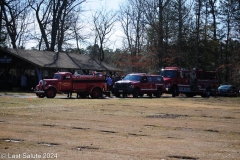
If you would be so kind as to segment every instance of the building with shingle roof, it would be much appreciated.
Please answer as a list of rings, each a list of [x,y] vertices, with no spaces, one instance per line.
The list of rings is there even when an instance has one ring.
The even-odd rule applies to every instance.
[[[0,72],[7,72],[11,70],[11,69],[20,70],[19,72],[23,72],[26,70],[35,70],[38,76],[38,80],[42,79],[43,75],[42,75],[44,71],[47,71],[50,77],[54,72],[59,71],[68,71],[73,72],[81,70],[87,73],[90,71],[104,72],[103,71],[114,73],[115,72],[122,72],[122,70],[107,64],[99,61],[92,58],[88,55],[75,53],[71,53],[61,52],[59,53],[47,51],[29,50],[18,49],[0,48]]]
[[[12,60],[16,59],[18,61],[12,62],[12,67],[18,68],[19,66],[18,65],[23,63],[24,62],[20,63],[17,62],[24,61],[26,65],[33,68],[38,67],[42,69],[64,69],[83,70],[87,70],[104,71],[119,72],[123,71],[115,67],[109,65],[103,62],[93,59],[88,55],[75,53],[70,53],[62,52],[58,53],[47,51],[28,50],[16,49],[1,49],[1,53],[0,55],[6,55],[12,58]]]

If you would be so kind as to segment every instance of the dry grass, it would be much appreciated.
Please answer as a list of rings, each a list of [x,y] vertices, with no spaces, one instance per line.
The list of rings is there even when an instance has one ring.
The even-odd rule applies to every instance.
[[[53,153],[52,156],[57,155],[57,159],[110,159],[175,159],[214,159],[218,160],[233,159],[238,159],[240,154],[240,99],[223,97],[219,98],[169,98],[167,95],[160,99],[154,98],[143,98],[135,99],[131,98],[87,99],[69,99],[62,97],[51,99],[43,98],[45,99],[33,98],[35,94],[29,94],[30,98],[1,93],[0,98],[0,154],[4,156],[20,156],[22,160],[26,155],[39,156],[43,157],[45,153]]]

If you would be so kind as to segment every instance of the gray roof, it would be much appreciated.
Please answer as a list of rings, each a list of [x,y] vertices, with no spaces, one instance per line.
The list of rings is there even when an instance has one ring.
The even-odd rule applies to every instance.
[[[62,52],[58,53],[47,51],[28,50],[16,49],[4,49],[4,51],[10,54],[26,61],[41,68],[51,68],[72,69],[90,70],[103,71],[108,71],[121,72],[122,70],[115,67],[113,67],[103,62],[101,62],[97,60],[92,59],[89,55],[80,54],[76,53],[68,53]]]

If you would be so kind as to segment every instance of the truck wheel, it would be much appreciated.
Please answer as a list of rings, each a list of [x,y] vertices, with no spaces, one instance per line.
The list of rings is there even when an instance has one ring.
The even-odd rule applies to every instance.
[[[102,97],[102,92],[100,88],[94,88],[91,94],[91,98],[98,98]]]
[[[138,98],[139,96],[139,89],[135,89],[133,93],[133,98]]]
[[[210,97],[211,93],[211,89],[208,87],[205,92],[202,96],[203,97],[208,97],[206,98]]]
[[[158,89],[156,93],[156,98],[160,98],[162,94],[162,90],[160,89]]]
[[[45,96],[45,94],[43,93],[36,93],[36,96],[39,98],[44,98]]]
[[[53,88],[49,88],[46,92],[46,97],[49,98],[54,98],[56,95],[56,90]]]

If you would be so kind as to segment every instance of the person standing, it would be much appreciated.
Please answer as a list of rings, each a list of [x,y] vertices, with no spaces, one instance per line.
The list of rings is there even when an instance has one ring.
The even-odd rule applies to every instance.
[[[109,75],[107,78],[107,91],[111,91],[112,81],[111,77]]]
[[[21,77],[21,90],[25,91],[27,87],[27,78],[25,74],[24,73]]]

